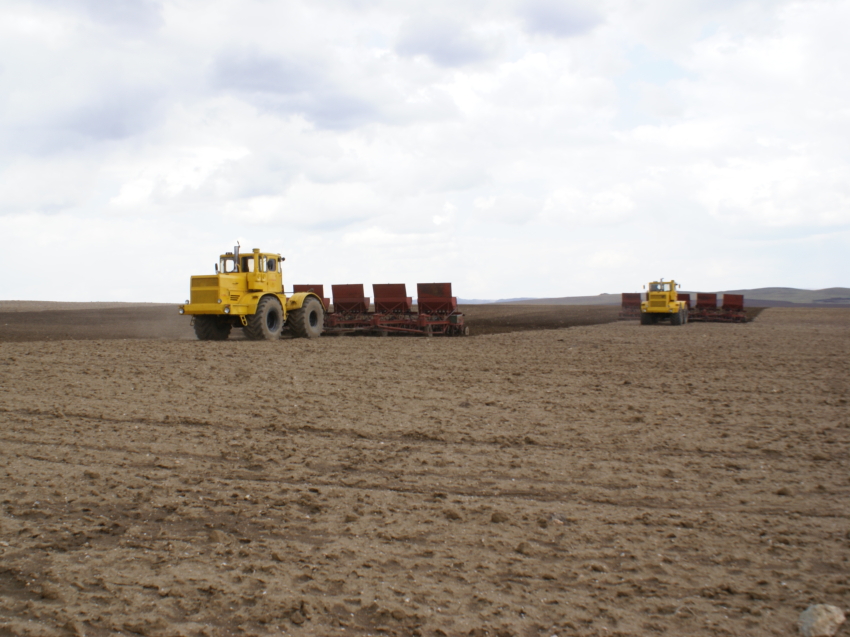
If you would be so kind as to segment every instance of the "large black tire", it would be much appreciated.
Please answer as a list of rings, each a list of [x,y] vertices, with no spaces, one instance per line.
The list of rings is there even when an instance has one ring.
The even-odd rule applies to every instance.
[[[683,313],[680,309],[677,313],[670,315],[671,325],[682,325]]]
[[[322,334],[324,321],[324,312],[322,304],[316,298],[311,296],[306,298],[301,308],[288,313],[286,324],[293,335],[298,338],[317,338]]]
[[[653,324],[653,315],[645,312],[642,312],[640,316],[640,321],[641,325],[649,325]]]
[[[270,296],[266,296],[259,301],[256,313],[248,317],[247,324],[244,329],[246,336],[251,340],[279,340],[283,324],[283,313],[281,305],[277,298]]]
[[[207,340],[220,341],[227,340],[231,331],[231,324],[228,318],[214,315],[198,315],[194,317],[194,330],[196,335],[199,340]]]

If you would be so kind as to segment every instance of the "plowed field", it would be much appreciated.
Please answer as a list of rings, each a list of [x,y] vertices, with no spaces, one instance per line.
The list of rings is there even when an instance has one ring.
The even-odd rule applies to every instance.
[[[198,342],[172,308],[125,309],[126,325],[87,323],[80,311],[0,313],[0,635],[699,635],[794,635],[798,613],[813,602],[850,606],[850,310],[768,308],[753,323],[640,326],[635,322],[611,322],[610,308],[565,308],[521,320],[512,307],[479,311],[477,336],[466,338],[324,338],[313,340]],[[144,325],[129,326],[144,311],[151,313]]]

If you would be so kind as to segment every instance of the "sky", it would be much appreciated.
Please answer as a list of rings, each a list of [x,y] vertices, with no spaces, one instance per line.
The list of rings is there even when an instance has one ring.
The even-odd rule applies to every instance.
[[[555,297],[638,291],[649,280],[675,278],[688,290],[710,291],[775,286],[815,289],[850,284],[850,0],[451,0],[4,0],[0,9],[0,232],[8,268],[0,298],[25,300],[181,302],[188,297],[190,275],[211,273],[219,255],[236,245],[284,254],[284,283],[407,283],[448,281],[461,298]]]

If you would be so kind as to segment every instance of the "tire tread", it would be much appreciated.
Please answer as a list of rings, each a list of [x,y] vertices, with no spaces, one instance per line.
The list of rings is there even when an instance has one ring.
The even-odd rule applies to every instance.
[[[289,312],[286,323],[293,336],[297,338],[314,338],[321,334],[321,329],[317,335],[309,329],[308,320],[308,312],[311,305],[316,304],[320,312],[320,316],[323,316],[323,311],[322,304],[313,297],[308,297],[304,302],[301,308]]]
[[[283,323],[283,313],[278,300],[275,297],[267,296],[262,298],[258,304],[256,312],[248,317],[247,324],[244,328],[246,336],[251,340],[274,340],[267,336],[265,323],[267,311],[273,311],[273,309],[266,310],[271,306],[277,303],[279,314],[279,328],[274,338],[279,338]]]
[[[229,323],[222,321],[220,317],[213,315],[198,315],[194,317],[194,330],[198,340],[221,341],[228,339],[232,327]]]

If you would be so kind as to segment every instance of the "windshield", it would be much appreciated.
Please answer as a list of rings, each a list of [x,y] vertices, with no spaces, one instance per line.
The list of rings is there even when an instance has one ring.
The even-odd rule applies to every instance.
[[[650,291],[659,292],[670,291],[670,283],[663,283],[655,282],[650,284]]]

